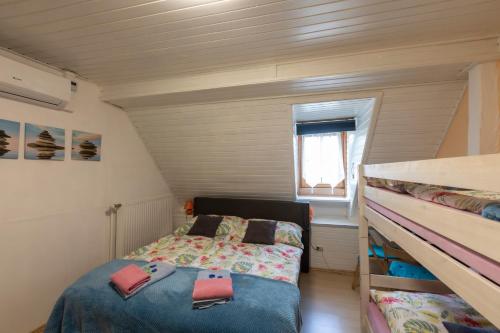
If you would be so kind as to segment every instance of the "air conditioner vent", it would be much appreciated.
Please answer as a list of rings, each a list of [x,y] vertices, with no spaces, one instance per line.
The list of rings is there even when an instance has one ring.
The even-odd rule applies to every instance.
[[[71,96],[72,84],[69,79],[20,63],[5,57],[0,57],[0,97],[8,98],[53,109],[62,110],[66,106],[69,101]]]

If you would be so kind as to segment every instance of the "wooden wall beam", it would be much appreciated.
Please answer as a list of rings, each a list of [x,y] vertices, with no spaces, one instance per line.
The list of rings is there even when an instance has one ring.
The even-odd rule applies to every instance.
[[[359,217],[359,226],[358,230],[359,234],[360,262],[359,261],[360,269],[360,305],[361,307],[360,312],[362,327],[362,332],[365,333],[369,330],[365,319],[367,316],[369,297],[370,282],[369,276],[370,270],[369,270],[368,241],[368,222],[365,216],[365,209],[366,205],[365,201],[364,192],[366,185],[366,180],[364,176],[364,169],[360,164],[358,174],[358,195]]]
[[[438,44],[424,45],[402,48],[379,50],[361,53],[310,59],[304,59],[292,62],[242,67],[229,70],[200,73],[166,78],[159,80],[104,86],[102,92],[102,99],[111,103],[132,98],[139,98],[213,89],[281,82],[292,82],[306,79],[336,77],[344,75],[361,74],[371,74],[394,70],[412,69],[431,66],[484,62],[500,58],[500,51],[497,46],[496,38],[450,42]]]
[[[468,154],[471,155],[496,153],[500,152],[500,89],[499,84],[500,72],[496,62],[489,62],[476,65],[469,72],[469,117],[468,140]]]

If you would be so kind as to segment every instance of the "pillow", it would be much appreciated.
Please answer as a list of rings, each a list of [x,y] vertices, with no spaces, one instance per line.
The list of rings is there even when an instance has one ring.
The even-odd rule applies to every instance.
[[[385,184],[384,180],[376,178],[367,177],[366,179],[367,185],[374,187],[380,188],[384,188],[385,186]]]
[[[443,322],[443,324],[448,331],[450,333],[500,333],[500,330],[499,330],[492,328],[478,328],[474,327],[474,328],[463,325],[458,324],[449,322]]]
[[[247,220],[239,217],[233,216],[224,216],[224,217],[217,231],[217,236],[223,236],[231,234],[241,234],[241,239],[243,239],[247,224]]]
[[[218,228],[223,219],[223,216],[209,216],[200,214],[187,234],[187,235],[198,236],[203,236],[212,238],[215,237]]]
[[[248,220],[244,219],[240,219],[239,221],[236,220],[228,221],[229,226],[228,231],[226,238],[227,241],[241,242],[243,239],[245,235],[248,225]]]
[[[298,225],[294,223],[288,222],[278,221],[275,236],[275,242],[284,244],[304,249],[304,246],[302,242],[302,228]]]
[[[244,236],[244,233],[246,229],[246,223],[247,221],[241,218],[233,216],[224,216],[222,221],[217,229],[216,236],[225,236],[231,233],[234,233],[236,228],[242,228],[241,225],[244,226],[242,235],[240,239]],[[174,230],[173,235],[180,237],[186,235],[192,227],[197,218],[198,217],[192,217],[189,221],[181,225]],[[212,216],[218,216],[216,215],[209,215]]]
[[[192,227],[194,223],[194,218],[192,221],[184,223],[174,230],[173,234],[176,236],[183,236],[187,234]]]
[[[405,188],[408,183],[403,181],[392,180],[388,179],[368,178],[367,179],[367,185],[374,187],[383,188],[384,188],[397,192],[402,193],[406,193],[406,188]]]
[[[296,247],[303,249],[304,247],[301,240],[302,236],[302,228],[298,225],[291,222],[277,221],[277,224],[275,234],[275,243],[280,243]],[[227,221],[230,227],[226,237],[227,241],[241,242],[245,236],[248,224],[248,220],[237,218],[240,220],[235,220]],[[264,219],[250,219],[256,221],[267,221]]]
[[[244,237],[242,241],[244,243],[265,244],[270,245],[274,245],[275,239],[275,234],[277,222],[269,220],[249,220],[247,229]]]
[[[388,275],[398,277],[404,278],[408,278],[422,280],[437,280],[437,278],[429,271],[424,267],[408,263],[395,260],[390,263],[388,271]]]
[[[406,193],[406,189],[405,187],[407,183],[403,181],[393,180],[385,179],[385,188],[386,188],[392,191],[400,193]]]
[[[498,202],[494,202],[487,205],[486,206],[482,211],[482,216],[486,218],[491,219],[496,221],[500,221],[500,203]]]

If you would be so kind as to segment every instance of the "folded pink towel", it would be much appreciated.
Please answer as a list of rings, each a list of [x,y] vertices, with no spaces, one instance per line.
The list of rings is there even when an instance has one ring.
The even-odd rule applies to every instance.
[[[202,300],[224,298],[229,298],[233,296],[232,280],[229,278],[221,278],[219,279],[212,279],[196,280],[194,284],[193,294],[192,296],[194,301]]]
[[[151,276],[142,270],[138,265],[130,264],[111,275],[111,281],[119,290],[125,294],[129,294],[150,280]]]

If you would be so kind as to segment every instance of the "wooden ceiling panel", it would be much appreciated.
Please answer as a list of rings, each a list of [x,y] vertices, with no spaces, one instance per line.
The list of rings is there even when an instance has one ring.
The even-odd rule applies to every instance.
[[[61,0],[25,0],[21,1],[0,1],[0,45],[53,66],[68,69],[100,84],[113,84],[125,81],[142,81],[190,72],[199,72],[250,64],[263,64],[275,61],[285,61],[307,57],[343,54],[455,39],[474,38],[500,34],[500,1],[492,0],[307,0],[109,0],[105,1]]]
[[[434,82],[463,81],[466,77],[463,71],[467,64],[452,64],[454,65],[421,67],[407,70],[385,71],[368,74],[360,74],[340,75],[328,77],[310,78],[299,80],[250,85],[246,85],[215,89],[199,90],[166,94],[116,99],[109,100],[114,104],[124,108],[153,107],[164,105],[207,103],[226,100],[236,100],[298,94],[350,91],[356,90],[379,89],[392,86],[422,84]],[[425,93],[430,97],[412,94],[400,96],[388,96],[389,101],[395,100],[388,108],[398,108],[399,112],[411,111],[415,103],[422,99],[436,97],[443,101],[442,105],[448,105],[449,100],[455,100],[455,90],[435,92],[426,89]],[[436,107],[435,103],[420,104],[420,107]],[[414,91],[419,91],[417,86]],[[408,103],[402,103],[408,99]]]

